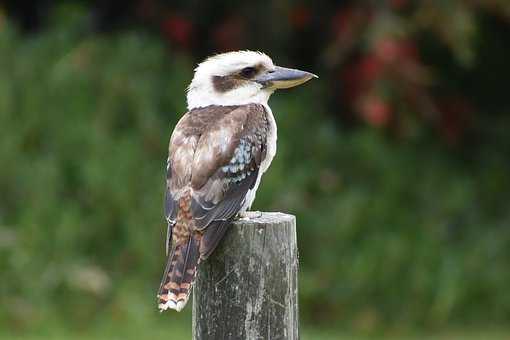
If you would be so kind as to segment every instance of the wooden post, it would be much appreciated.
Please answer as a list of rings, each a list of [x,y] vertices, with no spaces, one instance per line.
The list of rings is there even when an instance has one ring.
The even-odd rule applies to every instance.
[[[193,340],[262,339],[285,339],[294,340],[298,339],[298,308],[297,283],[298,261],[295,220],[295,216],[279,213],[263,213],[260,217],[248,220],[235,221],[210,258],[200,264],[193,294]]]

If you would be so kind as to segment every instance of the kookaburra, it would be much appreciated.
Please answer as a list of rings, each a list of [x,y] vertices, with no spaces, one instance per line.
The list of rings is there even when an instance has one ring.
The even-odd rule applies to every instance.
[[[219,243],[232,220],[245,212],[251,207],[263,173],[267,170],[276,152],[277,126],[267,100],[275,90],[297,86],[317,76],[308,72],[275,66],[270,58],[263,53],[250,51],[239,51],[216,55],[199,64],[187,92],[188,111],[176,125],[170,140],[166,176],[165,212],[168,228],[166,244],[168,260],[158,294],[159,308],[162,312],[169,308],[179,311],[186,305],[195,277],[198,263],[208,257]]]

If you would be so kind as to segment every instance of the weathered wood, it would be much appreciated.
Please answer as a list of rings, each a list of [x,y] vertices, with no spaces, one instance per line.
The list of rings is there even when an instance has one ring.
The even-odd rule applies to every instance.
[[[298,314],[297,283],[298,261],[295,220],[295,216],[278,213],[263,213],[260,217],[246,221],[242,220],[234,222],[227,234],[210,258],[200,264],[193,294],[193,340],[233,339],[240,340],[298,339]]]

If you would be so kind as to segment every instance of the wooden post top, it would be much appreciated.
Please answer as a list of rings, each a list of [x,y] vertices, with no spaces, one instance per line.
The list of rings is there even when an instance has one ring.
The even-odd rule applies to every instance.
[[[232,225],[236,227],[243,227],[253,225],[263,225],[274,224],[279,225],[286,222],[289,223],[295,223],[295,215],[287,214],[279,212],[263,212],[253,211],[255,212],[248,212],[254,214],[260,213],[260,216],[255,217],[251,217],[248,219],[240,219],[233,221]]]
[[[295,216],[277,212],[252,212],[250,217],[234,221],[217,248],[209,258],[200,264],[193,294],[193,340],[219,339],[223,340],[236,339],[262,340],[271,339],[298,340],[298,307],[297,284],[298,261]]]

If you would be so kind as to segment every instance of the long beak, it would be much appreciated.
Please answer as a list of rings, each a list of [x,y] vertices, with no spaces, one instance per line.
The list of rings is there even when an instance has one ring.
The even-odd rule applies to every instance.
[[[256,77],[255,80],[266,88],[284,89],[294,87],[302,84],[313,78],[318,78],[318,76],[314,74],[304,71],[276,66],[275,69],[264,73]]]

